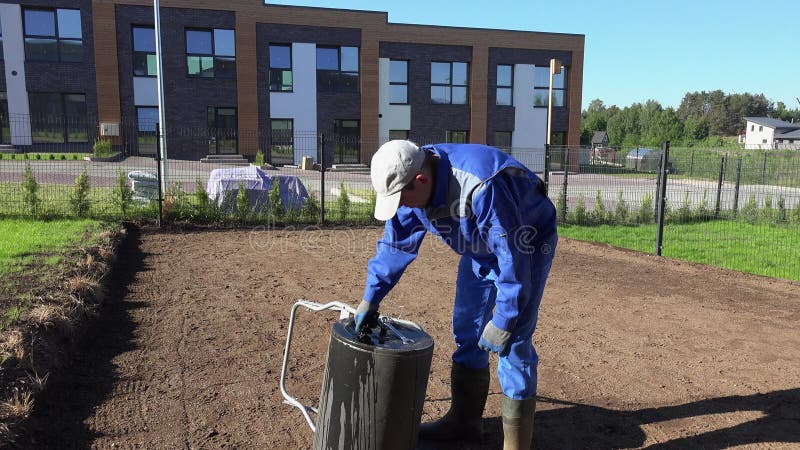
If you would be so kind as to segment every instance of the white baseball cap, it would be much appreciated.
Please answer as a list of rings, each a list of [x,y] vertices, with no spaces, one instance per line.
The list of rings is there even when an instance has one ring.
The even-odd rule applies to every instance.
[[[371,178],[373,186],[377,194],[374,215],[376,219],[384,221],[391,219],[398,209],[402,190],[422,168],[425,157],[425,152],[412,142],[405,140],[393,140],[383,144],[373,156],[371,162]]]

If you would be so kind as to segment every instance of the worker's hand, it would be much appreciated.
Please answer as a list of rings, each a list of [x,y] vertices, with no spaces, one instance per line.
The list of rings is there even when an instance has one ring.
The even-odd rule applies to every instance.
[[[486,326],[479,341],[478,346],[483,350],[500,354],[505,354],[511,334],[510,332],[499,329],[490,321]]]
[[[378,315],[378,306],[374,305],[362,300],[357,309],[355,315],[355,331],[360,332],[364,328],[373,326],[377,323]]]

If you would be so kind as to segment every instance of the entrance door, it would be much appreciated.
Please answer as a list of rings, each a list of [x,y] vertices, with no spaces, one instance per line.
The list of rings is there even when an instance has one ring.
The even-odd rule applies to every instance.
[[[236,154],[238,149],[236,108],[212,107],[208,108],[209,154]]]
[[[10,129],[7,96],[6,92],[0,92],[0,144],[11,144]]]
[[[360,162],[360,124],[359,120],[335,120],[334,138],[335,138],[334,164],[356,164]]]

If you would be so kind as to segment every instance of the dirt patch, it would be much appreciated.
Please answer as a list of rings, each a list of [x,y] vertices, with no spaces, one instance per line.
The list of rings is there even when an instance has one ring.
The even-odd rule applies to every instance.
[[[355,305],[362,292],[365,266],[381,230],[183,232],[141,234],[123,248],[112,284],[116,286],[93,333],[67,373],[56,374],[36,408],[20,446],[34,448],[311,448],[312,435],[299,411],[283,403],[278,385],[289,310],[298,297],[319,301],[342,300]],[[534,445],[538,448],[609,448],[630,447],[683,448],[743,446],[789,447],[800,442],[800,341],[800,285],[562,239],[542,305],[535,341],[541,359]],[[457,257],[436,240],[427,239],[419,257],[383,304],[382,313],[414,320],[435,338],[436,345],[423,420],[439,417],[449,406],[449,371],[452,343],[450,323]],[[297,329],[288,381],[288,391],[307,404],[317,404],[332,314],[302,314]],[[497,448],[502,440],[499,417],[501,392],[494,378],[485,414],[484,444],[479,447],[456,445],[451,448]]]

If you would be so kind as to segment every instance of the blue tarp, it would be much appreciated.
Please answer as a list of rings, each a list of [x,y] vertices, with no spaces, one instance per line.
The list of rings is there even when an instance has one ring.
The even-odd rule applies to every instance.
[[[250,201],[251,213],[267,213],[269,208],[269,192],[275,182],[279,183],[282,204],[285,211],[298,210],[302,207],[308,197],[308,193],[302,182],[297,176],[289,175],[269,175],[256,166],[216,169],[211,172],[206,189],[210,199],[217,202],[223,212],[236,212],[236,198],[241,185],[246,190]]]

